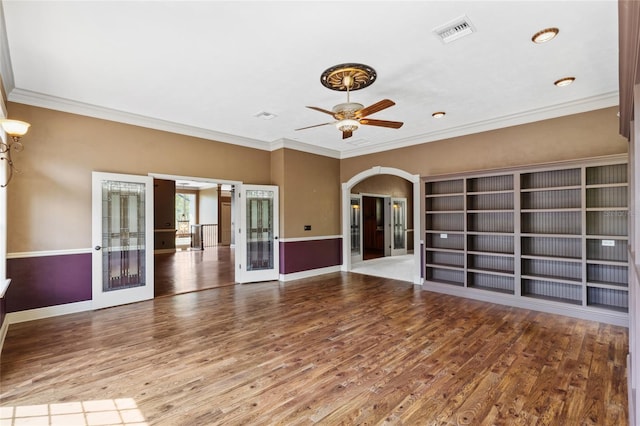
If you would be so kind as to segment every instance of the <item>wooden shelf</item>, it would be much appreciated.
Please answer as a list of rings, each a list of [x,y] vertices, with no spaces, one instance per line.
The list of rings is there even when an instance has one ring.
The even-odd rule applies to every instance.
[[[603,282],[587,282],[587,286],[589,287],[593,287],[607,289],[612,289],[624,291],[629,291],[628,287],[623,285],[616,284]]]
[[[533,255],[529,255],[523,254],[522,256],[521,254],[521,259],[543,260],[552,261],[572,262],[575,263],[582,263],[582,258],[560,257],[551,256]]]
[[[514,271],[510,272],[498,270],[483,269],[477,268],[468,268],[467,270],[468,272],[481,273],[500,276],[510,277],[514,277]]]
[[[467,174],[433,182],[425,180],[427,219],[439,218],[427,224],[427,254],[432,250],[429,245],[450,245],[454,243],[437,238],[437,234],[456,234],[457,258],[452,260],[442,256],[426,263],[428,268],[444,264],[463,275],[448,276],[443,272],[427,273],[427,282],[454,282],[457,286],[485,290],[553,303],[626,313],[628,300],[627,225],[629,214],[628,202],[627,165],[621,157],[616,164],[607,159],[589,160],[516,171],[477,175]],[[435,230],[430,223],[450,226],[458,231]],[[453,195],[457,198],[440,202],[432,201],[438,197]],[[455,194],[441,194],[455,189]]]
[[[532,280],[550,282],[581,286],[582,284],[582,280],[571,279],[564,277],[553,276],[535,275],[524,275],[523,273],[522,278],[524,279],[528,279]]]
[[[467,195],[482,195],[503,194],[512,194],[514,193],[513,189],[509,190],[505,190],[487,191],[472,192],[470,191],[466,192]]]
[[[563,186],[551,187],[529,188],[523,188],[522,187],[521,192],[525,193],[530,192],[554,191],[569,190],[580,190],[582,187],[579,185],[572,185],[570,186]]]
[[[444,269],[455,270],[464,271],[464,266],[451,265],[441,264],[428,263],[426,266],[432,268]]]
[[[435,198],[446,197],[459,196],[463,196],[466,194],[464,193],[445,193],[441,194],[428,194],[427,193],[426,198]]]

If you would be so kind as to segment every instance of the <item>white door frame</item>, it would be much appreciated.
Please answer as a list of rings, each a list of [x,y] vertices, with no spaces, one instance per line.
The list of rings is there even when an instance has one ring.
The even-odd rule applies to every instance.
[[[242,185],[242,181],[238,181],[222,179],[189,176],[152,173],[147,174],[154,178],[177,181],[178,180],[213,183],[220,185],[231,185],[235,191],[239,191],[240,186]],[[234,232],[235,224],[239,224],[240,214],[239,210],[235,204],[235,196],[232,196],[232,213],[231,211],[232,219],[232,237],[231,248],[235,248],[235,260],[234,273],[238,270],[238,266],[241,258],[241,250],[244,250],[244,247],[238,247],[235,243],[235,237]]]
[[[241,184],[237,189],[235,196],[237,205],[238,217],[236,231],[236,260],[235,281],[239,283],[243,283],[263,281],[278,281],[280,272],[279,241],[279,187],[276,185],[263,185]],[[273,264],[271,269],[267,269],[252,271],[247,270],[248,261],[247,242],[246,195],[246,190],[269,190],[275,192],[273,203],[273,224]]]
[[[350,194],[349,207],[348,207],[351,216],[352,213],[351,210],[351,200],[357,199],[359,208],[357,213],[359,217],[358,219],[359,227],[359,245],[360,249],[359,254],[354,256],[350,254],[352,263],[362,262],[363,258],[363,224],[362,194]],[[349,229],[351,229],[351,219],[350,217]],[[351,242],[348,247],[351,251]],[[351,234],[349,234],[349,238],[351,239]]]
[[[406,236],[407,207],[408,203],[406,198],[400,197],[391,197],[390,211],[391,231],[390,241],[391,243],[391,256],[403,255],[407,255],[407,240]],[[399,249],[395,247],[395,216],[393,206],[397,201],[404,202],[404,217],[403,221],[404,225],[404,247]]]
[[[97,172],[93,171],[92,176],[92,240],[94,249],[92,253],[92,309],[98,309],[146,300],[153,299],[154,295],[154,259],[153,255],[154,239],[153,180],[150,176]],[[145,285],[126,289],[104,292],[103,287],[102,222],[102,181],[111,181],[140,183],[145,184]]]
[[[351,271],[350,238],[350,213],[349,215],[351,190],[356,184],[370,177],[382,174],[387,174],[401,177],[413,183],[413,192],[414,252],[413,283],[419,285],[423,283],[421,261],[422,244],[420,232],[416,232],[420,229],[420,176],[411,174],[405,171],[399,169],[379,166],[375,166],[354,176],[346,182],[342,184],[342,247],[343,259],[341,271]]]

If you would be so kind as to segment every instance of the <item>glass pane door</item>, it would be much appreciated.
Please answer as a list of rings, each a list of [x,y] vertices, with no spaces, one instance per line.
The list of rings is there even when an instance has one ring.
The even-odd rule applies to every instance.
[[[350,241],[352,262],[357,262],[362,261],[362,212],[361,203],[362,205],[361,197],[352,195],[350,203]]]
[[[145,251],[145,184],[137,183],[113,181],[102,181],[103,224],[102,237],[103,279],[102,285],[103,291],[110,291],[141,286],[145,285],[146,276]]]
[[[397,255],[406,254],[406,218],[407,214],[406,210],[407,202],[405,198],[392,198],[392,239],[393,243],[392,250],[392,255]]]
[[[278,187],[263,185],[243,185],[238,193],[238,199],[240,207],[240,225],[237,232],[239,252],[236,257],[236,282],[252,282],[274,280],[278,280],[280,267],[279,262],[278,219]]]
[[[246,269],[249,271],[273,269],[274,263],[274,248],[273,207],[274,191],[264,190],[247,190],[246,195],[246,199],[247,243],[246,247],[247,253],[247,264]]]
[[[153,298],[153,231],[152,227],[153,209],[153,183],[151,177],[112,174],[93,172],[93,233],[94,238],[93,271],[93,294],[92,299],[94,308],[101,308]]]

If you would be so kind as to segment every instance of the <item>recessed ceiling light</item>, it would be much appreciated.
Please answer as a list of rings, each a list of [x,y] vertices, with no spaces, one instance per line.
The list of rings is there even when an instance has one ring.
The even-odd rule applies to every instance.
[[[432,115],[432,117],[437,119],[440,118],[444,117],[447,114],[444,112],[440,111],[438,112],[434,112]]]
[[[564,77],[566,78],[562,78],[554,82],[554,85],[561,87],[567,86],[573,83],[575,79],[575,77]]]
[[[540,31],[533,35],[531,40],[535,43],[539,44],[547,42],[551,40],[556,37],[559,32],[559,28],[551,27],[553,28],[548,28]]]

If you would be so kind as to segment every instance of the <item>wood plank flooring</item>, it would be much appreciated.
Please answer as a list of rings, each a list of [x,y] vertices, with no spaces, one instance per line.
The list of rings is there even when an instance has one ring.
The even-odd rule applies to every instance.
[[[229,286],[96,311],[10,325],[0,363],[0,416],[37,416],[52,419],[66,407],[76,407],[89,425],[99,414],[115,416],[111,424],[188,425],[574,425],[627,425],[626,362],[628,335],[626,328],[486,303],[423,291],[409,283],[348,273],[336,273],[304,280]]]
[[[231,285],[235,285],[234,264],[234,250],[227,246],[220,245],[199,250],[178,251],[174,253],[154,254],[154,297],[160,297]]]

